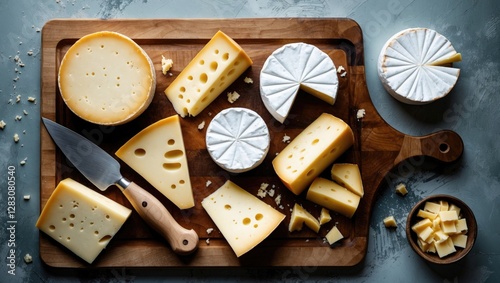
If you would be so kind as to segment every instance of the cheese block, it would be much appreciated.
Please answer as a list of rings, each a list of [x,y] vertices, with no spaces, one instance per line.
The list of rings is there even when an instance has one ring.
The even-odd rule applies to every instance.
[[[36,227],[55,240],[70,250],[88,263],[92,263],[95,259],[108,244],[131,214],[131,210],[114,201],[79,183],[72,179],[68,178],[61,181],[57,186],[44,206],[37,222]]]
[[[363,198],[364,193],[363,184],[358,164],[342,163],[338,163],[333,165],[331,171],[331,175],[332,179],[342,186],[348,189]]]
[[[254,63],[241,47],[231,38],[219,30],[212,38],[181,72],[169,86],[164,91],[166,95],[176,111],[181,117],[192,116],[196,116],[214,100],[246,70],[246,69]]]
[[[95,124],[110,125],[118,125],[131,121],[140,115],[150,104],[154,96],[156,85],[156,76],[153,63],[145,51],[130,38],[120,33],[105,31],[88,34],[79,39],[68,49],[61,62],[58,75],[58,81],[61,97],[71,111],[81,118]]]
[[[320,228],[320,224],[318,220],[310,213],[299,204],[295,203],[290,217],[289,228],[289,232],[297,231],[301,231],[304,223],[311,229],[317,233]]]
[[[267,204],[229,180],[224,185],[202,200],[201,204],[210,217],[221,232],[235,253],[237,257],[239,257],[251,250],[270,235],[284,219],[285,215],[276,210]]]
[[[425,28],[411,28],[399,32],[390,38],[385,44],[382,49],[378,59],[378,75],[385,89],[395,98],[403,103],[412,104],[426,104],[441,98],[447,95],[455,85],[459,77],[460,69],[447,65],[461,60],[461,56],[453,47],[449,40],[434,30]]]
[[[353,216],[360,202],[360,197],[343,187],[334,182],[324,178],[318,177],[312,183],[307,192],[306,199],[324,207],[337,212],[349,218]]]
[[[287,188],[297,195],[301,193],[314,179],[352,145],[354,141],[354,136],[350,127],[342,120],[328,113],[323,113],[296,137],[274,158],[272,163],[277,174]]]
[[[333,226],[333,227],[325,236],[326,239],[330,245],[332,245],[340,240],[344,237],[341,233],[337,227],[338,226]]]
[[[265,122],[257,113],[249,109],[236,107],[226,109],[217,114],[212,120],[207,128],[206,137],[206,145],[208,152],[215,163],[227,171],[235,173],[239,173],[251,170],[261,164],[265,158],[268,152],[270,144],[270,137],[268,129]]]
[[[313,45],[302,43],[291,43],[283,46],[274,51],[265,61],[260,74],[260,92],[264,105],[274,118],[280,122],[283,123],[287,117],[298,93],[299,89],[301,89],[332,105],[335,103],[338,87],[338,79],[335,65],[329,56],[318,48]]]
[[[194,201],[189,171],[180,122],[178,115],[174,115],[158,121],[147,127],[134,136],[115,152],[116,155],[138,173],[177,206],[181,209],[187,209],[194,206]]]

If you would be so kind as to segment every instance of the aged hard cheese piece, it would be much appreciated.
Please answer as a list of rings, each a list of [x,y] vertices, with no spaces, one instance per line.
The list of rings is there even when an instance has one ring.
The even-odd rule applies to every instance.
[[[364,192],[363,185],[359,168],[357,164],[343,163],[333,164],[331,171],[331,176],[333,180],[342,186],[348,189],[363,198]]]
[[[322,225],[332,220],[330,213],[328,209],[322,208],[319,220],[320,224],[321,225]]]
[[[338,230],[337,226],[333,226],[333,228],[327,233],[325,237],[329,244],[332,245],[337,242],[343,238],[343,236],[339,230]]]
[[[219,30],[212,38],[181,72],[178,76],[166,89],[165,93],[176,111],[181,117],[190,116],[195,116],[201,112],[247,69],[253,62],[241,47],[232,39]]]
[[[267,109],[275,119],[282,123],[287,117],[299,90],[301,89],[332,105],[335,103],[338,86],[338,80],[335,65],[329,56],[318,48],[312,45],[304,43],[291,43],[283,46],[276,50],[268,57],[263,66],[260,75],[260,87],[261,97]]]
[[[189,171],[180,122],[178,114],[158,121],[139,132],[116,151],[116,155],[138,173],[176,205],[181,209],[186,209],[194,206],[194,201],[190,179]]]
[[[221,232],[237,256],[239,257],[249,251],[269,236],[286,216],[232,182],[228,180],[225,184],[204,199],[201,203],[203,207]]]
[[[320,228],[320,224],[318,220],[310,213],[299,204],[295,203],[294,208],[293,206],[292,213],[290,218],[289,227],[289,232],[297,231],[301,231],[304,223],[311,229],[317,233]]]
[[[306,199],[311,201],[324,207],[342,214],[350,218],[353,216],[360,202],[360,197],[343,187],[332,181],[319,177],[313,181],[313,182],[307,192]]]
[[[224,169],[230,172],[237,173],[248,171],[260,165],[265,158],[268,152],[270,143],[270,137],[268,129],[263,119],[255,112],[249,109],[243,108],[227,108],[216,115],[209,124],[206,134],[206,145],[209,153],[214,162]]]
[[[61,62],[58,75],[58,82],[62,98],[70,110],[83,119],[93,123],[107,125],[116,125],[125,123],[134,119],[138,116],[149,106],[155,93],[156,77],[153,63],[144,50],[132,40],[124,35],[114,32],[103,31],[87,35],[79,39],[68,49]]]
[[[88,263],[92,263],[99,254],[107,245],[131,214],[131,210],[98,193],[91,189],[69,178],[61,181],[57,186],[45,205],[37,222],[36,227],[70,250]]]
[[[433,30],[425,28],[411,28],[402,31],[396,34],[388,40],[382,49],[378,61],[378,75],[384,87],[393,97],[402,102],[410,104],[422,104],[429,103],[445,96],[451,91],[458,79],[460,70],[446,65],[461,60],[461,55],[456,51],[448,40],[442,35]]]
[[[327,167],[346,150],[354,143],[354,137],[351,128],[342,120],[328,113],[323,113],[312,123],[307,127],[275,157],[272,163],[277,174],[284,184],[289,189],[295,194],[299,194]]]

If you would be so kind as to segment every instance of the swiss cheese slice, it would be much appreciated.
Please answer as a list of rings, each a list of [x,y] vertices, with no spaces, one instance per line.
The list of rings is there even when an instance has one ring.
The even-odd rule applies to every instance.
[[[181,72],[173,82],[169,85],[165,91],[166,95],[176,111],[181,117],[190,116],[196,116],[214,100],[246,70],[253,62],[241,47],[231,38],[219,30],[212,38]]]
[[[328,113],[323,113],[296,137],[274,158],[272,163],[277,174],[284,184],[289,189],[295,194],[299,194],[320,174],[337,158],[349,148],[354,143],[354,136],[350,127],[342,120]]]
[[[70,250],[88,263],[92,263],[119,230],[131,214],[131,210],[83,185],[71,179],[68,178],[63,180],[59,183],[43,208],[36,225],[36,227],[55,240]]]
[[[332,105],[335,103],[338,86],[338,80],[335,65],[329,56],[318,48],[313,45],[302,43],[291,43],[283,46],[276,50],[268,57],[263,66],[260,75],[260,89],[261,97],[265,106],[275,119],[282,123],[285,121],[292,107],[299,89],[301,89]]]
[[[156,85],[156,77],[153,63],[144,50],[129,37],[115,32],[103,31],[87,35],[79,39],[68,49],[61,62],[58,75],[58,83],[63,100],[71,111],[81,118],[93,123],[105,125],[118,125],[131,121],[140,115],[150,104],[154,96]]]
[[[363,198],[364,192],[363,185],[361,175],[358,164],[344,163],[337,163],[332,166],[331,175],[332,179],[338,183]]]
[[[201,203],[203,207],[214,222],[238,257],[248,252],[269,236],[285,218],[285,215],[281,213],[256,197],[232,182],[228,180],[225,184],[204,199]]]
[[[451,90],[457,82],[459,76],[460,70],[446,65],[461,60],[461,55],[454,49],[449,40],[442,35],[431,29],[423,28],[411,28],[399,32],[390,38],[383,47],[379,56],[378,63],[378,75],[384,87],[393,97],[402,102],[409,104],[426,104],[446,96]]]
[[[256,167],[262,163],[268,153],[270,142],[270,137],[268,129],[263,119],[255,112],[249,109],[236,107],[234,108],[227,108],[216,115],[209,124],[206,134],[206,145],[209,153],[214,162],[224,169],[230,172],[237,173],[248,171]]]
[[[176,205],[181,209],[186,209],[194,206],[194,201],[185,149],[183,140],[182,131],[178,115],[174,115],[158,121],[139,132],[116,151],[116,155],[127,164]]]

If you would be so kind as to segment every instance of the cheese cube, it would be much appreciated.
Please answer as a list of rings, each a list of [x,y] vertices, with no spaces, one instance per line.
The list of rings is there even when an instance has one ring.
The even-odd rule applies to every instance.
[[[320,225],[322,225],[330,221],[331,221],[332,218],[331,217],[328,209],[322,208],[319,220]]]
[[[178,114],[158,121],[144,129],[137,134],[124,144],[115,154],[145,179],[178,207],[181,209],[186,209],[194,206],[194,201],[190,179],[189,171],[180,122]]]
[[[417,216],[423,218],[427,218],[431,220],[435,219],[435,218],[439,215],[431,212],[429,212],[425,210],[419,210],[419,213],[418,211]]]
[[[443,241],[447,240],[449,236],[442,231],[441,230],[439,231],[434,231],[434,236],[433,238],[436,243],[441,243]]]
[[[295,204],[293,208],[289,225],[289,232],[295,231],[295,230],[299,231],[301,230],[304,223],[311,229],[317,233],[320,229],[320,225],[319,221],[306,210],[301,206],[296,203]]]
[[[454,204],[450,204],[448,210],[453,211],[451,210],[456,211],[457,215],[460,216],[460,212],[461,210],[459,206],[458,208],[458,206]]]
[[[437,214],[440,211],[441,207],[439,204],[432,202],[426,202],[424,206],[424,210],[430,212]]]
[[[239,45],[232,39],[219,30],[212,38],[182,71],[174,81],[168,86],[164,92],[176,111],[181,117],[190,116],[196,116],[214,100],[246,70],[253,62]]]
[[[384,218],[383,222],[385,226],[386,227],[397,227],[397,223],[394,217],[395,216],[389,216],[385,218]]]
[[[237,256],[239,257],[252,249],[270,235],[284,219],[285,215],[276,210],[250,193],[228,180],[224,185],[202,200],[201,204],[225,238]]]
[[[413,225],[411,228],[414,232],[418,234],[424,230],[425,228],[430,227],[432,226],[432,222],[428,219],[423,219]]]
[[[452,241],[455,247],[465,248],[467,243],[467,240],[468,236],[463,234],[457,234],[459,235],[455,235],[451,236]]]
[[[313,182],[307,192],[306,199],[311,201],[324,207],[342,214],[350,218],[353,216],[360,202],[360,196],[355,194],[332,181],[319,177],[313,181]]]
[[[442,222],[454,221],[458,220],[458,216],[456,212],[457,211],[451,210],[453,211],[441,211],[439,212],[439,216]]]
[[[461,218],[455,222],[456,232],[456,233],[460,233],[463,234],[467,233],[468,229],[467,225],[466,220],[465,218]]]
[[[333,165],[331,171],[331,175],[332,179],[342,186],[348,189],[363,198],[364,192],[363,185],[361,175],[358,164],[339,163]]]
[[[417,234],[420,239],[429,243],[428,241],[432,239],[434,232],[431,227],[427,226]]]
[[[456,226],[454,221],[445,221],[447,222],[441,221],[441,226],[440,224],[441,229],[444,233],[451,234],[453,234],[457,232]]]
[[[68,178],[61,181],[57,186],[45,205],[37,222],[36,227],[55,240],[70,250],[88,263],[92,263],[95,259],[106,246],[131,214],[131,210],[123,206],[87,187],[71,179]]]
[[[342,120],[327,113],[323,113],[313,122],[307,127],[275,157],[272,163],[277,174],[287,188],[297,195],[304,191],[311,182],[337,158],[353,144],[354,140],[354,136],[350,127]]]
[[[439,202],[440,207],[440,211],[448,211],[449,207],[449,203],[447,201],[441,200]]]
[[[440,258],[444,257],[452,253],[456,252],[456,250],[455,248],[451,237],[440,243],[435,243],[435,247],[438,254]]]
[[[337,242],[343,238],[343,236],[336,226],[334,226],[325,236],[325,237],[330,245],[332,245]]]
[[[417,243],[420,249],[425,252],[428,252],[430,246],[434,244],[432,243],[430,244],[426,242],[419,238],[417,239]]]
[[[441,220],[438,215],[433,221],[432,219],[432,228],[434,231],[438,231],[441,230]]]
[[[402,183],[401,183],[397,185],[395,191],[401,195],[404,196],[408,193],[406,186]]]

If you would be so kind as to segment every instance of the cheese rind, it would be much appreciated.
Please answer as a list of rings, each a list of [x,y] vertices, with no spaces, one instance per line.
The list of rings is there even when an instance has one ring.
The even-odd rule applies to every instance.
[[[117,150],[115,154],[128,165],[143,177],[153,186],[181,209],[186,209],[194,206],[194,199],[191,184],[189,170],[179,117],[177,114],[158,121],[145,128],[130,139],[121,147]]]
[[[92,263],[95,259],[111,240],[131,214],[131,210],[85,186],[71,179],[68,178],[61,181],[57,186],[45,205],[37,222],[36,227],[70,250],[88,263]]]
[[[246,70],[246,69],[254,63],[241,47],[231,38],[219,30],[181,72],[173,82],[166,88],[164,92],[176,111],[181,117],[192,116],[196,116],[214,100]]]
[[[202,200],[202,206],[208,214],[225,238],[235,253],[238,258],[252,249],[269,236],[275,230],[285,217],[285,215],[281,213],[234,183],[228,180],[224,185]]]
[[[58,83],[62,98],[70,110],[78,116],[83,119],[96,124],[109,125],[117,125],[126,123],[138,117],[150,104],[154,96],[156,85],[156,76],[153,63],[145,51],[129,37],[119,33],[107,31],[102,31],[87,35],[79,39],[68,49],[61,62],[58,75]]]
[[[340,213],[349,218],[353,216],[359,204],[361,198],[355,194],[334,182],[318,176],[310,186],[307,192],[306,199],[334,211]]]
[[[354,136],[350,127],[342,120],[328,113],[323,113],[296,137],[274,158],[272,163],[276,173],[288,189],[297,195],[307,188],[309,184],[354,143]]]
[[[206,134],[206,146],[209,154],[215,163],[229,172],[238,173],[244,172],[253,169],[262,163],[267,155],[270,144],[270,135],[266,124],[262,118],[255,112],[249,109],[235,107],[237,108],[227,108],[216,115],[209,124]]]
[[[364,193],[363,184],[358,164],[342,163],[337,163],[332,166],[331,175],[332,179],[342,186],[348,189],[363,198]]]
[[[260,93],[264,104],[273,117],[281,123],[286,119],[292,107],[299,89],[303,90],[332,105],[335,103],[338,86],[338,80],[335,65],[329,56],[318,48],[313,45],[302,43],[291,43],[283,46],[274,51],[265,61],[260,74]]]

